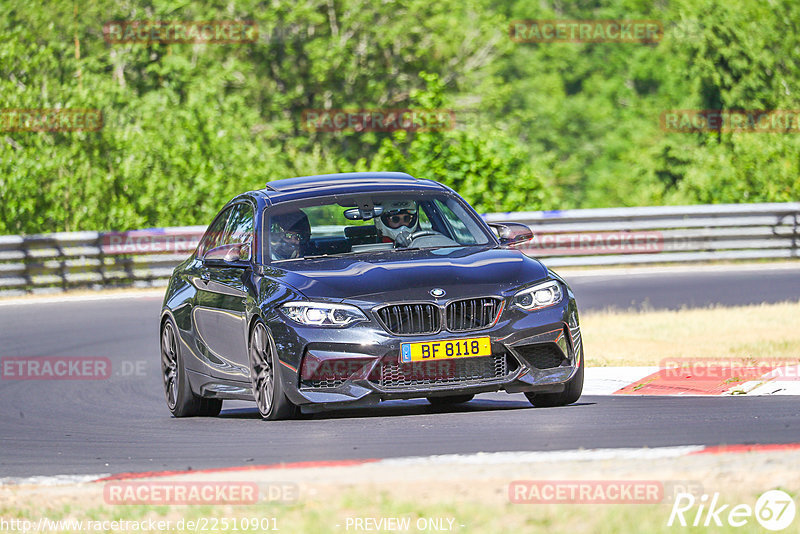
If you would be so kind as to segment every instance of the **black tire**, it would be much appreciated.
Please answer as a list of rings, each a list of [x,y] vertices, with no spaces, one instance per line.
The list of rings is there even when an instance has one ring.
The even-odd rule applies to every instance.
[[[445,406],[449,405],[460,404],[468,402],[474,398],[474,394],[466,394],[462,395],[457,395],[441,397],[426,397],[429,403],[434,406]]]
[[[262,418],[266,420],[275,420],[290,419],[297,416],[299,409],[286,397],[283,387],[274,345],[266,327],[263,322],[259,321],[252,327],[248,348],[251,383],[255,400]]]
[[[197,396],[191,390],[178,340],[178,331],[170,317],[162,324],[161,335],[161,362],[162,376],[168,409],[176,417],[207,416],[216,416],[220,413],[223,401],[219,399],[210,399]]]
[[[577,401],[581,397],[584,380],[584,371],[585,363],[583,357],[583,351],[581,347],[581,357],[580,364],[577,371],[573,377],[566,383],[564,391],[557,393],[547,393],[543,394],[529,393],[524,393],[532,405],[536,407],[552,407],[569,405]]]

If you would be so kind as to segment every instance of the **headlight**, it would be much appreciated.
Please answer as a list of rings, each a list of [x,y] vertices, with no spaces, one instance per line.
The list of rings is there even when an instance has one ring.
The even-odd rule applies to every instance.
[[[513,298],[513,305],[526,310],[534,310],[550,306],[559,303],[563,297],[563,292],[560,284],[556,281],[549,281],[518,292]]]
[[[356,307],[342,304],[307,302],[290,302],[281,306],[281,310],[287,317],[296,322],[304,325],[317,326],[325,326],[344,327],[367,319],[363,312]]]

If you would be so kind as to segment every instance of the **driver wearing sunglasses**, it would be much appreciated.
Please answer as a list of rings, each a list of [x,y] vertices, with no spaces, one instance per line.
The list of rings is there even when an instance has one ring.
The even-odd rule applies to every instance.
[[[399,200],[395,201],[390,201],[383,204],[383,212],[375,221],[375,225],[385,243],[393,243],[401,233],[405,232],[411,234],[415,232],[418,228],[418,208],[416,202],[412,201]]]

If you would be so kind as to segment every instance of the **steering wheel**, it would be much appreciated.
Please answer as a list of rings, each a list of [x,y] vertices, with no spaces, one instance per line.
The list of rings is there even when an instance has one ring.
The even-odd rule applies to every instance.
[[[440,235],[438,232],[430,230],[422,230],[416,232],[412,234],[405,232],[401,232],[397,237],[395,241],[395,248],[406,248],[410,246],[415,239],[426,236]]]
[[[432,230],[421,230],[414,233],[409,236],[409,240],[412,242],[416,239],[424,236],[441,235],[437,232]]]

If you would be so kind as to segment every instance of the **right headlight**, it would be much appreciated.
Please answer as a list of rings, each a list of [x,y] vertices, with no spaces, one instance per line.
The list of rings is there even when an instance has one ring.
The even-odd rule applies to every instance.
[[[543,308],[557,304],[563,299],[563,291],[559,282],[553,280],[532,286],[515,294],[512,300],[513,305],[526,310],[534,310]]]
[[[342,304],[304,301],[302,302],[289,302],[282,305],[280,309],[290,319],[300,324],[308,326],[322,326],[345,327],[361,321],[366,321],[367,318],[361,310],[354,306]]]

